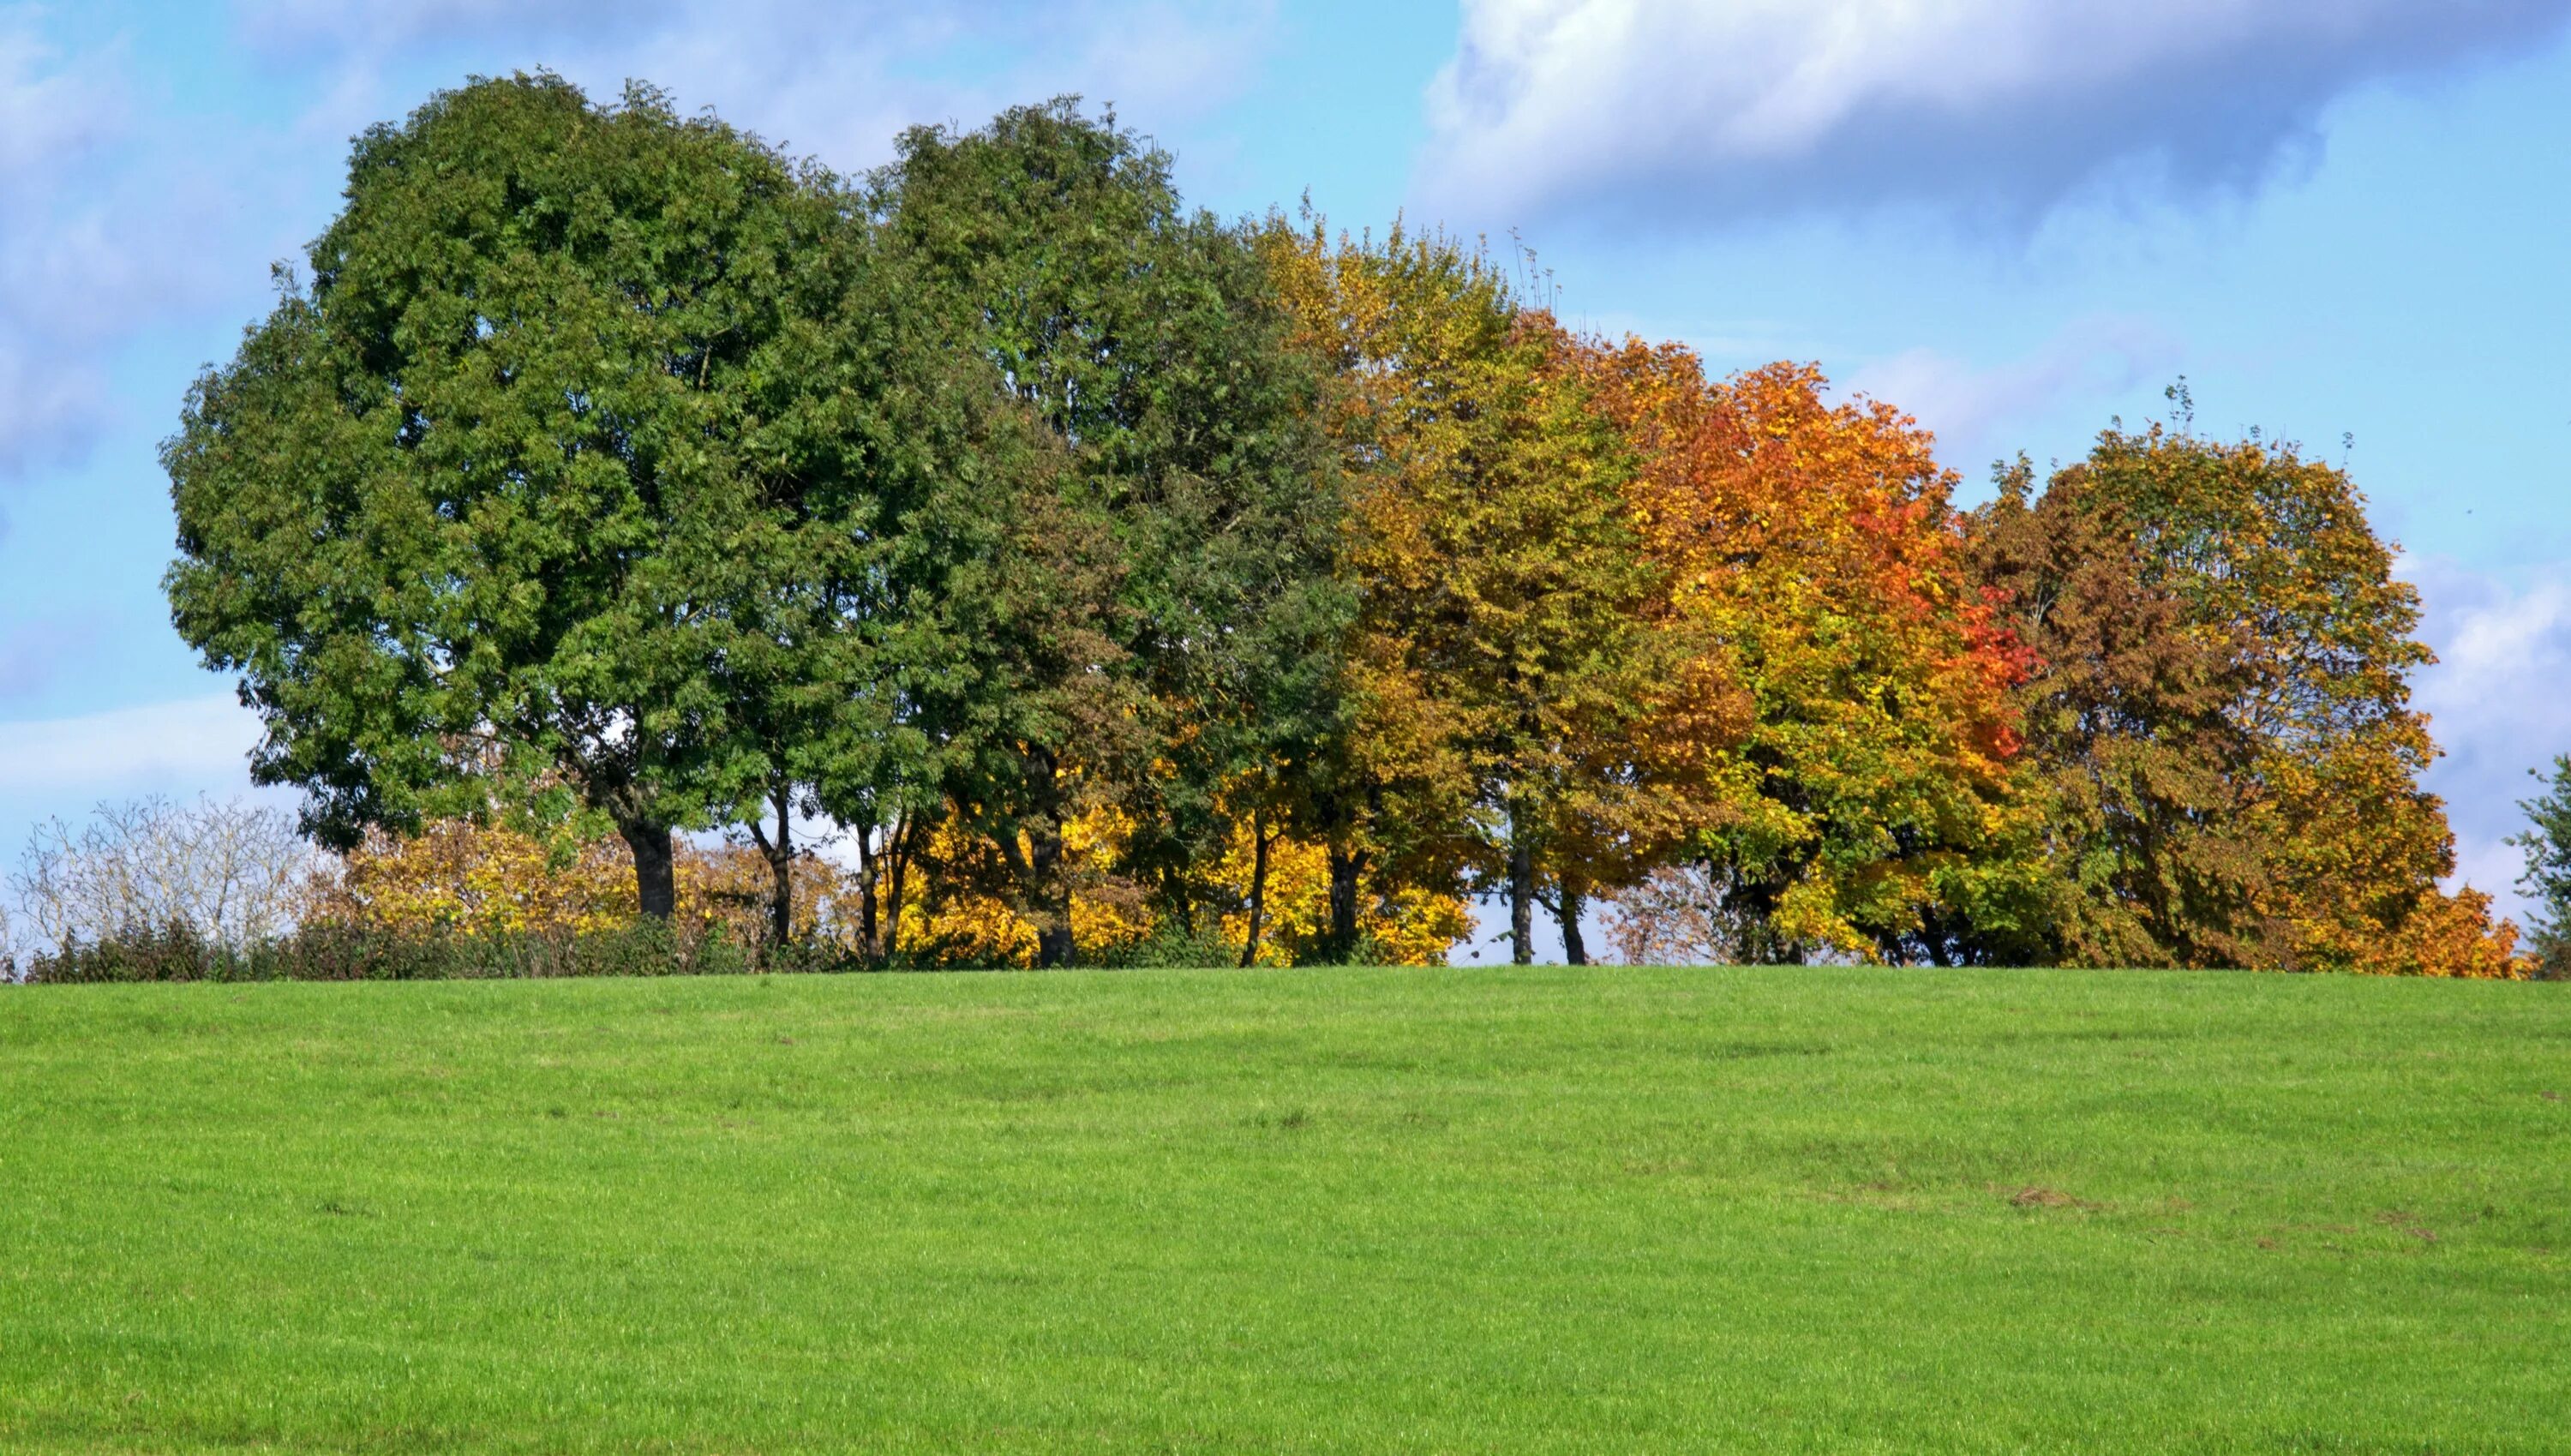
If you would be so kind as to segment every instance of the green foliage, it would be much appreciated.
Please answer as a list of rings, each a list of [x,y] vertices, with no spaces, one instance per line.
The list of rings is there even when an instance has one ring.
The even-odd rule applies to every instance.
[[[2538,907],[2528,926],[2530,947],[2539,975],[2552,979],[2571,979],[2571,753],[2555,757],[2550,777],[2529,771],[2543,781],[2547,791],[2519,804],[2532,821],[2529,828],[2506,841],[2523,850],[2526,871],[2517,884],[2535,900]]]
[[[956,356],[979,361],[994,395],[1011,400],[1038,435],[978,500],[1006,534],[946,598],[945,635],[956,651],[918,691],[941,745],[948,797],[1008,863],[1017,902],[1039,926],[1045,964],[1069,960],[1069,868],[1060,845],[1064,823],[1083,807],[1129,805],[1137,827],[1125,868],[1152,881],[1183,916],[1205,891],[1190,870],[1225,843],[1244,780],[1268,781],[1313,753],[1337,720],[1336,645],[1347,597],[1332,573],[1337,508],[1314,419],[1314,372],[1286,342],[1286,319],[1243,234],[1181,207],[1163,154],[1068,99],[1010,111],[975,133],[914,128],[873,186],[886,250],[904,271],[907,304],[940,320]]]
[[[646,909],[667,913],[669,830],[726,822],[771,778],[779,704],[845,694],[850,666],[814,649],[832,624],[814,581],[864,575],[863,535],[833,528],[876,517],[887,375],[857,285],[848,211],[830,183],[712,119],[682,120],[648,89],[599,109],[559,79],[521,76],[440,94],[401,125],[372,128],[354,146],[344,213],[310,248],[311,276],[192,390],[181,433],[165,447],[182,552],[167,581],[176,624],[212,667],[238,671],[268,731],[252,764],[257,780],[304,787],[311,831],[343,845],[369,824],[403,828],[550,780],[566,784],[635,843]]]
[[[1289,1452],[2556,1453],[2571,1406],[2571,988],[2200,974],[1846,969],[1811,971],[1452,970],[703,978],[494,984],[183,986],[0,991],[0,1447],[17,1456],[278,1452]]]
[[[77,941],[29,955],[18,973],[31,985],[188,982],[348,981],[423,981],[584,977],[746,974],[759,971],[828,971],[854,968],[845,953],[822,947],[793,945],[756,953],[719,925],[698,927],[683,935],[669,920],[647,918],[627,925],[578,931],[564,929],[451,932],[409,930],[325,922],[302,926],[281,936],[237,946],[212,941],[186,922],[134,930],[99,941]]]
[[[1239,943],[1212,924],[1200,926],[1192,930],[1173,919],[1163,921],[1152,934],[1124,949],[1109,962],[1120,967],[1174,969],[1221,967],[1236,964],[1240,953]]]

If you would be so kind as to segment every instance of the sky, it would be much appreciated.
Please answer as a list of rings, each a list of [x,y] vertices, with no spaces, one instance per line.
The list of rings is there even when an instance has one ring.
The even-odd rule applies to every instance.
[[[172,633],[158,581],[173,551],[166,479],[156,459],[190,385],[272,301],[271,265],[294,262],[335,212],[350,136],[472,76],[548,67],[605,99],[636,78],[844,172],[879,164],[905,125],[979,122],[1006,105],[1077,92],[1168,147],[1190,200],[1229,216],[1309,202],[1337,226],[1434,225],[1528,248],[1557,308],[1576,324],[1692,343],[1720,371],[1791,357],[1919,416],[1976,502],[1996,458],[2075,459],[2100,428],[2167,415],[2166,386],[2185,376],[2201,430],[2295,440],[2350,470],[2425,605],[2422,635],[2441,659],[2414,683],[2445,755],[2429,774],[2458,831],[2459,875],[2512,909],[2527,772],[2571,745],[2571,0],[1467,0],[1463,3],[1162,4],[422,0],[0,4],[0,869],[39,819],[143,792],[244,792],[256,723]]]

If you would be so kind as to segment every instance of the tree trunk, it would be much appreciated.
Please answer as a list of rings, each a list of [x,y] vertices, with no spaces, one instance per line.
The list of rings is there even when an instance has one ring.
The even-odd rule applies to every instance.
[[[1159,874],[1160,894],[1164,903],[1164,918],[1177,925],[1182,936],[1190,940],[1195,938],[1197,929],[1195,897],[1190,888],[1185,870],[1178,863],[1163,866]]]
[[[791,940],[793,927],[791,812],[790,786],[780,785],[771,791],[771,802],[776,814],[776,832],[771,840],[755,821],[752,825],[752,833],[771,869],[772,882],[770,910],[770,934],[771,947],[782,947]]]
[[[887,842],[890,871],[889,887],[886,898],[881,957],[887,963],[897,953],[901,911],[903,906],[905,879],[913,833],[913,820],[907,812],[897,817]]]
[[[1355,957],[1357,948],[1360,881],[1366,857],[1364,851],[1349,845],[1334,842],[1328,849],[1328,940],[1325,958],[1330,964],[1349,964]]]
[[[1588,961],[1580,923],[1585,903],[1584,881],[1567,874],[1560,878],[1558,919],[1561,927],[1566,964],[1574,966],[1586,966]]]
[[[1068,884],[1063,863],[1062,805],[1056,764],[1050,752],[1039,749],[1028,753],[1028,776],[1034,810],[1025,817],[1027,901],[1038,930],[1038,965],[1048,968],[1068,967],[1075,959]]]
[[[782,947],[793,939],[794,919],[791,849],[783,847],[783,834],[780,830],[780,849],[771,860],[772,884],[770,927],[772,946]]]
[[[1508,890],[1511,920],[1511,959],[1514,964],[1524,965],[1532,962],[1532,927],[1536,885],[1531,847],[1512,830]]]
[[[1255,965],[1263,926],[1265,897],[1270,859],[1270,838],[1262,815],[1254,814],[1254,870],[1248,909],[1248,927],[1240,964],[1243,969]]]
[[[619,825],[620,835],[629,846],[635,866],[640,910],[645,917],[668,921],[675,913],[675,888],[672,831],[667,825],[625,823]]]
[[[883,952],[878,940],[878,920],[876,898],[879,881],[879,853],[875,839],[876,827],[870,824],[861,827],[857,840],[859,859],[859,890],[857,937],[859,954],[868,965],[879,962]]]
[[[1075,956],[1068,888],[1061,870],[1063,839],[1060,821],[1050,814],[1031,817],[1028,829],[1030,866],[1035,882],[1035,899],[1038,910],[1038,963],[1045,968],[1072,966]]]

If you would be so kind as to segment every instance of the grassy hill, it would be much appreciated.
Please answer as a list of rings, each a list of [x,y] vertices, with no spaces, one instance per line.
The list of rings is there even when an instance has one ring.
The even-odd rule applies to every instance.
[[[37,988],[0,992],[0,1449],[11,1452],[1663,1451],[2560,1452],[2571,1449],[2571,987],[2143,973],[1542,970],[1110,973],[426,984]]]

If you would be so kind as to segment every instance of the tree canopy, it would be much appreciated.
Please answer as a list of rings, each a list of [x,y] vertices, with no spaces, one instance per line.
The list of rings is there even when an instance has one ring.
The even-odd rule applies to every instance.
[[[2416,592],[2391,577],[2391,554],[2365,522],[2361,498],[2341,471],[2260,438],[2228,443],[2197,437],[2182,426],[2105,432],[2088,458],[2056,473],[2038,500],[2021,466],[1976,523],[1978,553],[2038,667],[2021,692],[2032,757],[2049,779],[2051,854],[2060,901],[2047,954],[2094,964],[2273,966],[2501,976],[2514,970],[2513,929],[2490,926],[2487,895],[2439,889],[2454,857],[2441,803],[2417,784],[2434,752],[2425,719],[2408,706],[2408,675],[2432,659],[2415,637]]]
[[[1277,796],[1276,778],[1318,751],[1338,718],[1335,650],[1349,597],[1335,575],[1337,497],[1314,413],[1318,373],[1287,341],[1288,316],[1246,234],[1181,206],[1163,153],[1067,101],[1012,110],[974,133],[913,129],[873,186],[886,248],[903,266],[909,304],[937,316],[953,351],[982,365],[991,395],[1013,402],[1042,434],[1042,448],[1024,452],[991,507],[1014,531],[980,569],[986,589],[953,594],[958,667],[929,688],[950,800],[1006,864],[1017,905],[1037,923],[1045,964],[1071,960],[1070,905],[1075,876],[1062,846],[1063,829],[1082,807],[1124,806],[1134,826],[1113,868],[1148,884],[1184,919],[1212,892],[1195,872],[1243,808]]]
[[[726,917],[769,944],[834,935],[869,963],[1435,959],[1465,931],[1469,895],[1503,902],[1518,961],[1547,909],[1577,962],[1599,907],[1627,953],[1758,960],[2233,966],[2503,976],[2529,967],[2480,892],[2441,888],[2455,862],[2442,804],[2419,785],[2436,748],[2408,698],[2418,611],[2345,473],[2269,440],[2212,441],[2177,423],[2116,430],[2042,483],[2022,460],[1987,507],[1960,512],[1930,435],[1891,403],[1835,396],[1817,366],[1786,362],[1715,378],[1688,348],[1570,328],[1478,245],[1405,226],[1348,236],[1309,214],[1227,221],[1188,207],[1152,143],[1068,97],[965,128],[913,128],[877,173],[844,179],[637,85],[609,106],[542,74],[474,82],[356,140],[343,209],[230,361],[203,374],[166,449],[180,548],[166,583],[178,629],[263,719],[254,775],[306,791],[305,830],[357,854],[366,913],[419,924],[501,924],[531,905],[567,925],[614,912],[604,879],[631,867],[634,912]],[[577,874],[554,893],[499,888],[508,874]],[[854,857],[844,884],[814,840]]]
[[[2571,754],[2556,755],[2549,774],[2529,772],[2543,782],[2544,792],[2519,805],[2530,817],[2529,827],[2509,840],[2524,853],[2525,871],[2518,884],[2534,898],[2539,907],[2528,928],[2533,958],[2540,973],[2554,979],[2571,979]]]
[[[638,87],[603,109],[560,80],[523,77],[468,86],[356,141],[343,214],[309,249],[309,283],[291,284],[232,363],[200,379],[167,457],[182,553],[168,580],[176,625],[215,667],[237,670],[266,726],[254,776],[306,789],[308,827],[341,844],[373,824],[401,828],[549,778],[610,819],[632,848],[645,912],[668,913],[671,830],[729,822],[774,768],[768,711],[794,686],[842,688],[839,664],[805,637],[818,577],[863,573],[848,557],[864,541],[837,528],[880,502],[882,401],[895,387],[877,359],[858,272],[863,248],[837,187],[713,119],[680,119],[660,95]]]

